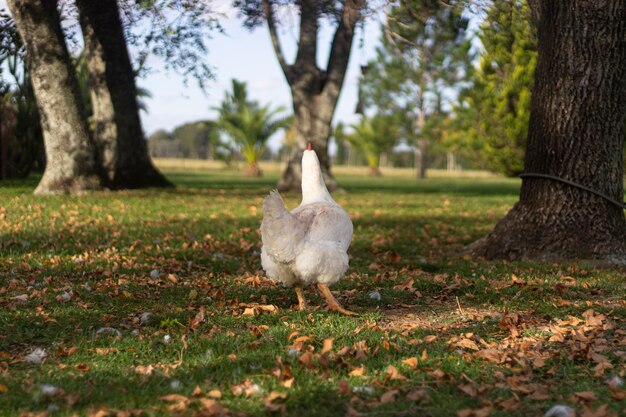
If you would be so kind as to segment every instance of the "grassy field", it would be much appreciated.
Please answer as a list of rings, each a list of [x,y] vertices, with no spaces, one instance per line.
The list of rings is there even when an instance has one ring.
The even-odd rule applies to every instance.
[[[355,227],[349,273],[333,290],[344,306],[361,314],[353,319],[325,311],[322,299],[311,289],[306,293],[313,308],[308,312],[297,312],[295,292],[266,280],[259,263],[261,202],[278,177],[274,168],[263,179],[246,179],[235,172],[169,165],[161,161],[168,177],[177,184],[176,190],[100,193],[77,197],[32,197],[36,180],[6,183],[0,191],[0,416],[249,416],[272,415],[307,416],[540,416],[556,404],[567,405],[583,416],[624,415],[626,390],[620,381],[626,374],[626,294],[624,270],[597,270],[587,266],[474,260],[461,255],[461,248],[485,234],[517,200],[519,181],[496,178],[434,178],[420,182],[401,174],[369,179],[338,170],[338,179],[346,191],[335,198],[350,213]],[[298,204],[298,194],[285,196],[289,208]]]

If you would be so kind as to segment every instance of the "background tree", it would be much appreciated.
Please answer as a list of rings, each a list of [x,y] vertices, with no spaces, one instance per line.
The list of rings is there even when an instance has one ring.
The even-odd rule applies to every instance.
[[[392,5],[387,15],[387,20],[376,59],[370,62],[363,80],[363,95],[366,107],[374,108],[377,112],[403,112],[413,121],[412,135],[408,139],[417,145],[419,152],[419,178],[425,178],[427,165],[427,152],[429,139],[426,135],[425,127],[429,117],[442,114],[446,93],[459,86],[466,81],[471,71],[471,43],[467,36],[468,19],[462,16],[462,9],[456,1],[445,4],[437,0],[427,0],[422,2],[404,1]]]
[[[179,143],[180,157],[184,158],[205,159],[210,158],[218,140],[217,128],[215,122],[211,121],[199,121],[184,124],[177,127],[172,133],[172,139]]]
[[[298,130],[297,147],[293,149],[286,169],[278,185],[280,191],[299,191],[301,184],[301,155],[307,144],[311,143],[320,160],[327,187],[331,190],[337,189],[337,184],[331,173],[328,152],[328,143],[331,131],[331,123],[344,79],[352,46],[356,25],[361,19],[362,0],[352,0],[321,2],[314,0],[303,0],[291,3],[298,8],[300,19],[296,58],[292,64],[288,63],[280,43],[277,31],[278,23],[275,16],[277,8],[285,3],[274,0],[235,0],[234,5],[238,7],[245,18],[245,25],[252,29],[266,21],[270,32],[273,47],[281,68],[290,87],[292,96],[294,115]],[[336,24],[335,30],[326,68],[322,69],[317,66],[318,34],[321,19],[326,17]]]
[[[283,117],[277,118],[278,114],[283,112],[283,108],[272,109],[268,106],[260,106],[256,101],[248,101],[246,83],[232,79],[232,92],[226,94],[219,109],[219,118],[216,125],[228,135],[239,148],[241,154],[247,162],[246,175],[251,176],[258,176],[262,174],[258,164],[260,158],[264,151],[266,142],[273,134],[286,127],[291,123],[291,119]]]
[[[42,169],[45,165],[45,156],[43,148],[43,140],[37,107],[28,69],[24,64],[24,47],[14,22],[8,15],[0,13],[0,179],[27,176],[33,167],[37,166]]]
[[[60,22],[56,0],[9,0],[8,4],[26,49],[31,78],[41,117],[47,162],[43,176],[35,191],[38,194],[63,193],[72,193],[101,188],[102,184],[98,174],[94,146],[89,137],[74,70],[71,65]]]
[[[536,48],[536,31],[532,23],[530,10],[525,1],[492,2],[481,26],[480,37],[484,50],[480,59],[479,68],[472,78],[473,86],[464,93],[460,105],[456,110],[458,117],[466,123],[460,144],[477,164],[483,168],[509,176],[514,176],[523,172],[523,161],[528,133],[528,124],[530,116],[531,97],[537,53]]]
[[[93,112],[92,120],[94,141],[97,148],[97,158],[108,185],[115,189],[168,186],[172,185],[153,165],[148,154],[148,149],[141,125],[134,73],[128,52],[116,0],[100,0],[96,2],[88,0],[76,0],[79,13],[84,42],[84,48],[89,76],[89,82]]]
[[[385,115],[379,114],[371,117],[363,116],[359,124],[351,125],[353,130],[351,133],[340,135],[341,139],[348,141],[353,146],[361,150],[366,157],[369,169],[369,175],[374,176],[381,176],[380,163],[381,154],[390,151],[399,139],[400,125],[399,120],[397,115]]]
[[[489,258],[594,259],[613,264],[626,264],[626,221],[621,203],[623,199],[623,148],[626,106],[626,3],[620,0],[595,1],[591,0],[574,0],[567,2],[549,0],[530,3],[537,24],[538,52],[524,169],[526,174],[549,175],[582,185],[603,194],[606,198],[555,179],[524,177],[520,193],[520,200],[496,226],[490,234],[470,247],[475,254]]]

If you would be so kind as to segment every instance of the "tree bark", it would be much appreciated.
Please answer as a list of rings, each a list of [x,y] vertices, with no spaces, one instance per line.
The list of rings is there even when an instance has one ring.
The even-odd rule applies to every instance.
[[[95,149],[89,137],[75,74],[71,65],[61,26],[56,0],[9,0],[8,5],[27,51],[27,60],[40,114],[45,146],[47,162],[43,176],[34,194],[46,194],[75,193],[102,188],[95,159]]]
[[[331,172],[328,151],[328,143],[331,132],[331,123],[347,69],[356,25],[360,18],[361,0],[345,0],[332,43],[326,70],[321,70],[316,63],[318,26],[319,26],[319,2],[315,0],[304,0],[300,1],[300,31],[296,59],[293,64],[287,64],[279,42],[274,19],[271,0],[263,0],[264,11],[276,55],[291,89],[294,113],[297,129],[296,146],[291,152],[287,167],[277,186],[280,191],[300,191],[301,183],[301,163],[302,153],[309,142],[318,155],[326,184],[329,190],[335,190],[338,186]]]
[[[116,0],[77,0],[89,72],[90,93],[93,106],[94,140],[98,149],[99,161],[110,187],[116,189],[173,186],[155,167],[149,156],[147,144],[141,126],[134,73],[129,56]]]
[[[566,179],[593,189],[618,202],[623,201],[623,164],[624,118],[626,114],[626,3],[622,0],[578,0],[565,2],[555,0],[530,3],[541,9],[533,11],[538,20],[538,57],[532,101],[525,165],[525,173],[547,174]],[[519,202],[496,226],[491,234],[469,247],[475,254],[483,257],[512,259],[527,258],[547,260],[591,259],[610,264],[626,265],[626,222],[622,208],[592,193],[557,181],[538,178],[524,178]]]

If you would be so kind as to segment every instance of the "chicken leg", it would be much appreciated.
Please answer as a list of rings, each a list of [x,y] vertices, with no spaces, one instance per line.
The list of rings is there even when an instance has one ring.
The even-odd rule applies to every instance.
[[[308,308],[307,302],[305,298],[304,293],[302,286],[298,285],[294,287],[296,288],[295,289],[298,300],[298,306],[300,311],[304,311]]]
[[[328,304],[328,310],[335,311],[348,316],[358,316],[358,314],[347,310],[342,307],[335,298],[326,284],[318,283],[317,285],[322,295],[326,300]]]

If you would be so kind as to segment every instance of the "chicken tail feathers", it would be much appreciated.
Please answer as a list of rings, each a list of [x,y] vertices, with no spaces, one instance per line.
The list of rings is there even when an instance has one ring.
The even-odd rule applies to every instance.
[[[288,211],[278,191],[274,190],[264,200],[263,205],[264,215],[261,227],[262,242],[268,254],[278,262],[290,262],[295,258],[298,245],[303,240],[306,231],[304,225],[293,215]]]

